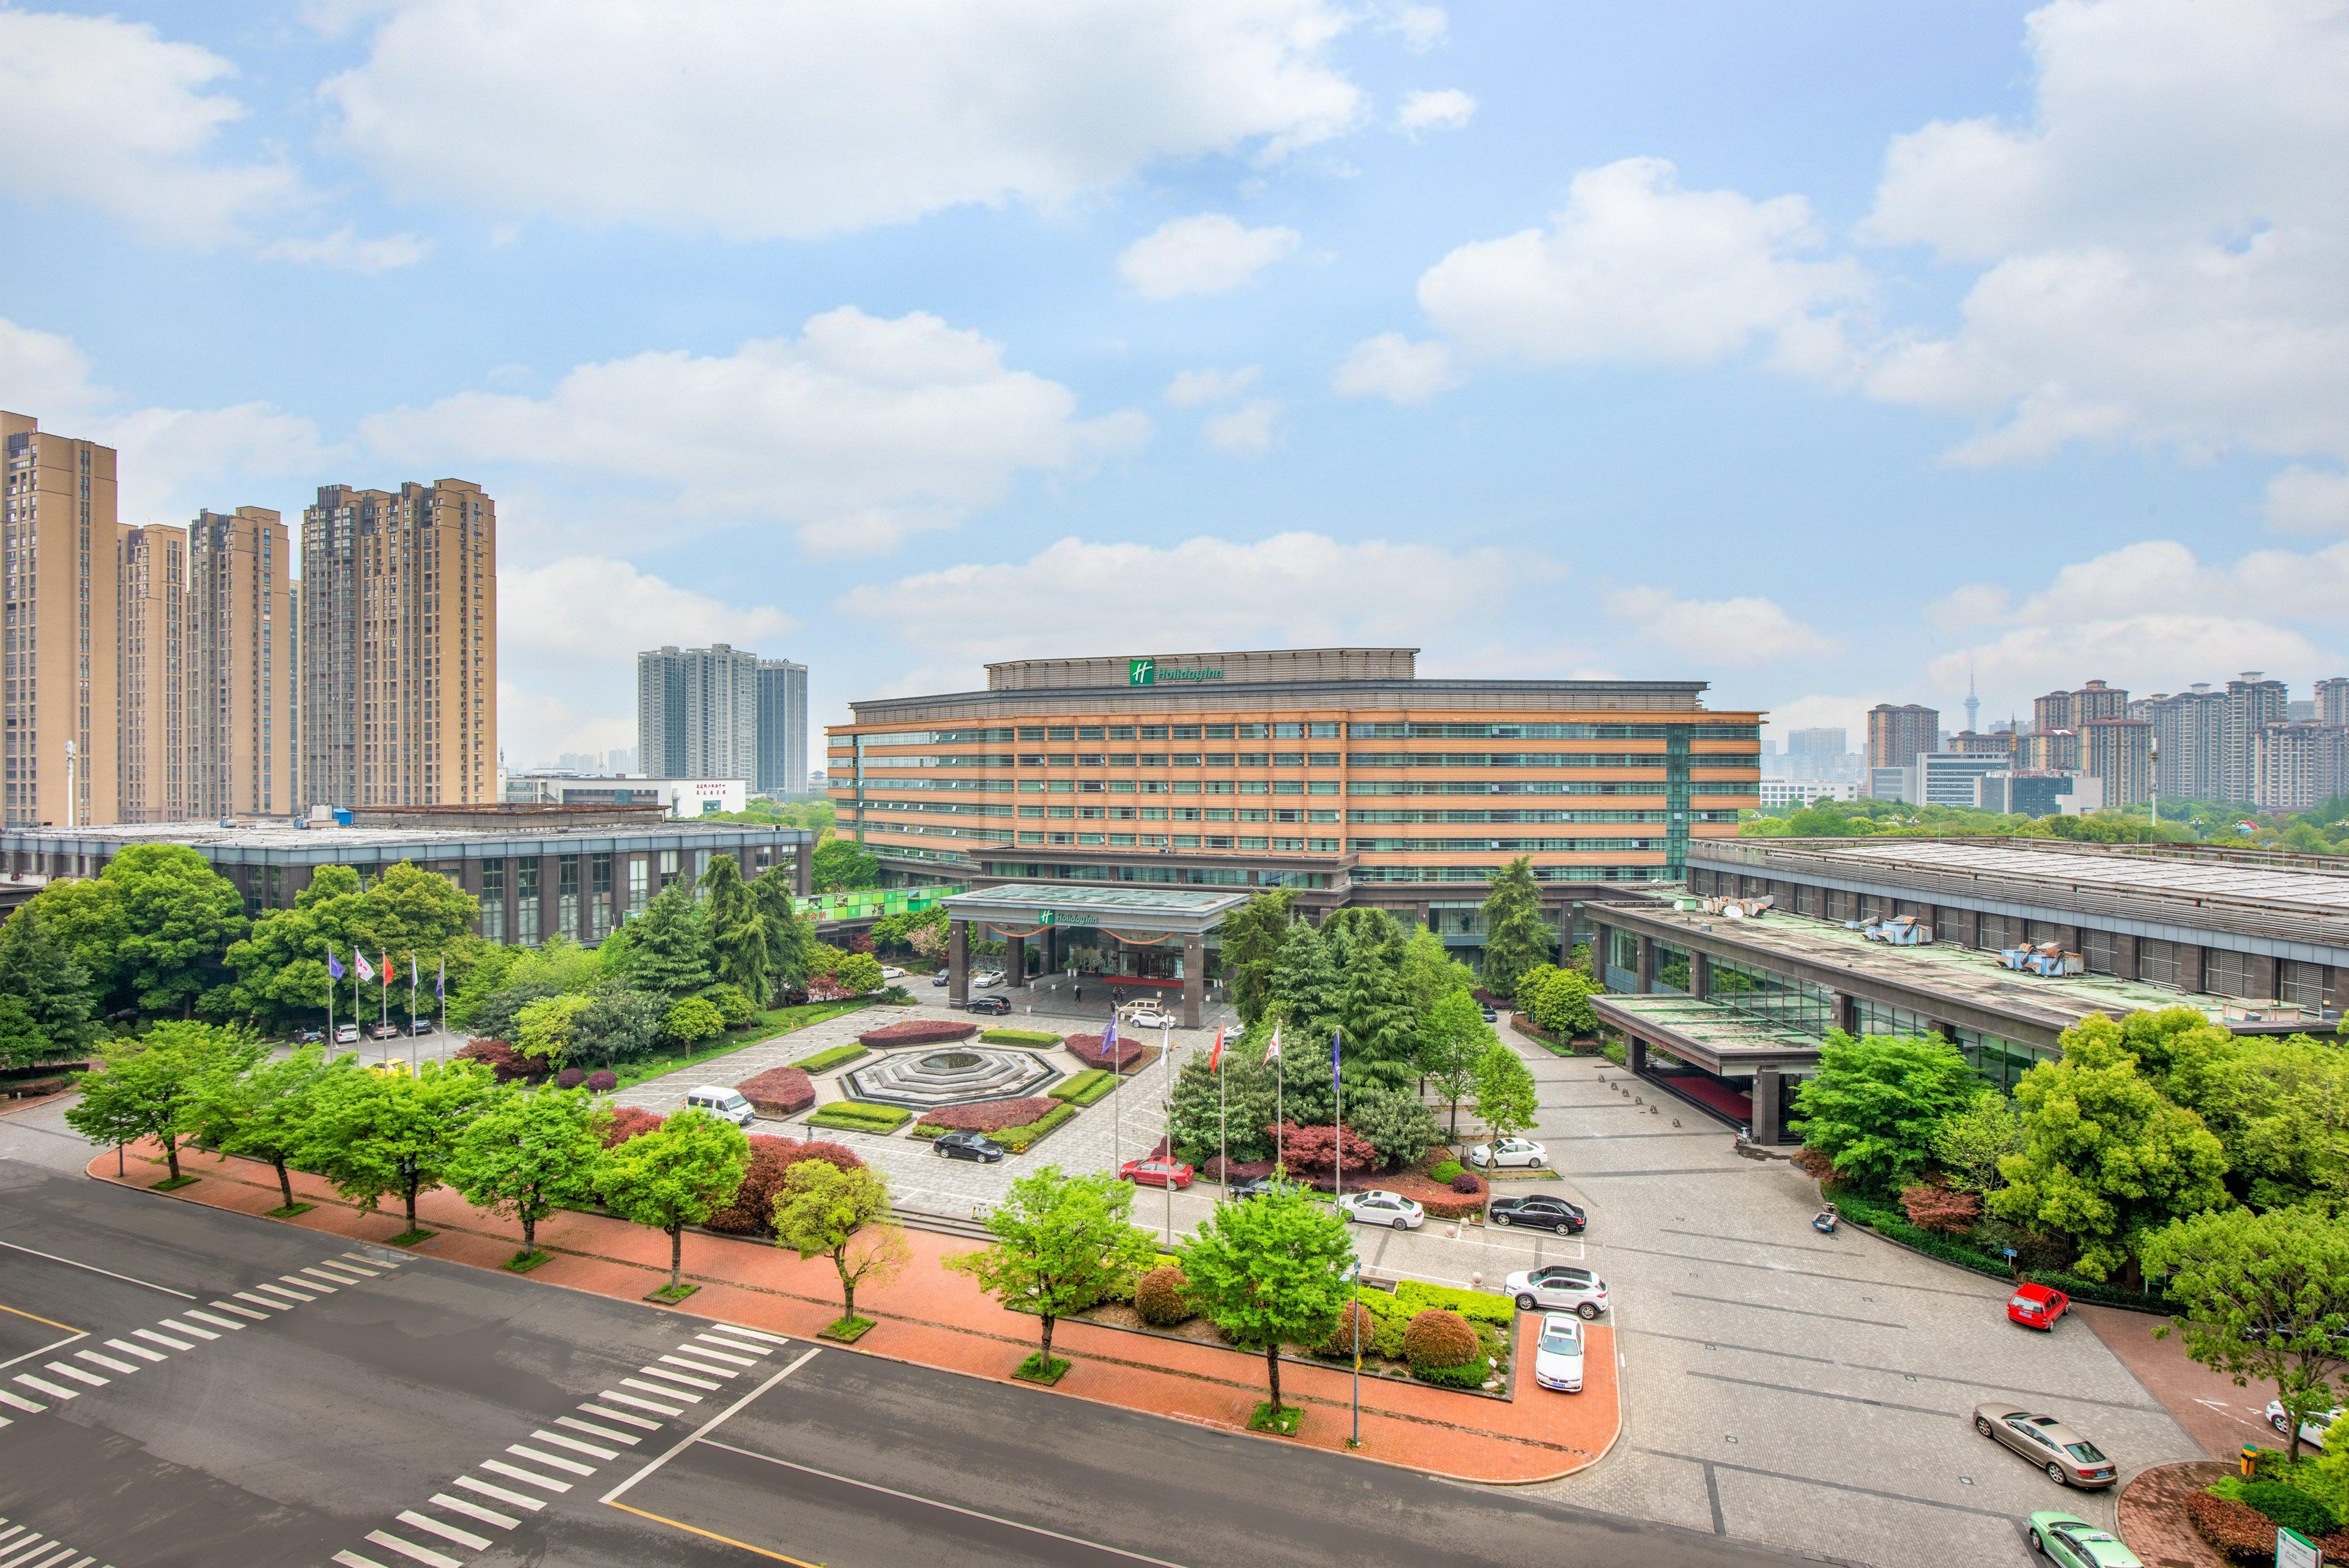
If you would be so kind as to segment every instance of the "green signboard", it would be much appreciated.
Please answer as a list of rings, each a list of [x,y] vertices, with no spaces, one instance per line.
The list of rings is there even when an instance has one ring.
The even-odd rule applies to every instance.
[[[798,910],[819,921],[874,919],[893,915],[923,913],[944,898],[965,890],[961,884],[928,887],[856,890],[820,894],[793,900]]]
[[[1221,681],[1226,676],[1221,667],[1201,666],[1163,666],[1154,658],[1131,658],[1129,661],[1129,686],[1152,686],[1166,682],[1196,681]]]
[[[1040,924],[1045,926],[1052,926],[1055,922],[1055,911],[1049,909],[1042,909],[1038,912],[1038,919]]]
[[[1139,658],[1129,659],[1129,684],[1134,686],[1146,686],[1154,684],[1156,663],[1155,659]]]

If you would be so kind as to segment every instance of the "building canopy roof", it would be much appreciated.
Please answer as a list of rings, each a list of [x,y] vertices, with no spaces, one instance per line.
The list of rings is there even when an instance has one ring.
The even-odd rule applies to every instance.
[[[1054,883],[1012,883],[952,896],[942,901],[951,919],[1061,927],[1111,926],[1142,931],[1204,933],[1215,928],[1226,913],[1247,901],[1249,893],[1141,886]]]

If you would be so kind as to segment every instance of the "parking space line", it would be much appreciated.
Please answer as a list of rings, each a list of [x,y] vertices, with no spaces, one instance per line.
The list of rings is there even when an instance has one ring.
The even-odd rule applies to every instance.
[[[134,1277],[118,1273],[70,1259],[41,1251],[14,1243],[0,1241],[0,1247],[101,1275],[191,1301],[199,1299],[192,1294]]]
[[[1816,1245],[1682,1230],[1670,1227],[1658,1227],[1656,1233],[1686,1236],[1691,1238],[1723,1241],[1779,1251],[1802,1251],[1838,1257],[1856,1258],[1864,1255],[1863,1249],[1826,1247]]]
[[[1688,1370],[1687,1376],[1714,1382],[1919,1414],[1941,1418],[1961,1416],[1962,1412],[1830,1392],[1826,1390],[1754,1380],[1692,1370]]]
[[[1934,1509],[1964,1513],[2010,1521],[2013,1516],[2006,1511],[1945,1501],[1837,1481],[1697,1457],[1671,1451],[1641,1448],[1631,1451],[1722,1469]]]
[[[1702,1263],[1717,1267],[1764,1272],[1784,1277],[1821,1279],[1851,1285],[1871,1286],[1886,1290],[1946,1295],[1983,1302],[2002,1300],[2005,1293],[1931,1286],[1853,1276],[1831,1272],[1803,1269],[1768,1262],[1747,1262],[1612,1242],[1606,1244],[1613,1251]]]
[[[1866,1325],[1904,1330],[1911,1325],[1811,1310],[1774,1305],[1729,1298],[1719,1298],[1681,1292],[1671,1292],[1673,1297],[1754,1310],[1812,1317]]]
[[[1973,1377],[1962,1377],[1762,1347],[1694,1335],[1649,1329],[1622,1331],[1648,1337],[1703,1345],[1709,1348],[1793,1360],[1846,1369],[1885,1374],[1983,1390],[2008,1390],[2006,1386]],[[2085,1403],[2119,1409],[2160,1413],[2165,1407],[2154,1403],[2115,1400],[2077,1394],[2050,1394],[2041,1391],[2031,1394],[2033,1398],[2055,1397],[2073,1403]]]

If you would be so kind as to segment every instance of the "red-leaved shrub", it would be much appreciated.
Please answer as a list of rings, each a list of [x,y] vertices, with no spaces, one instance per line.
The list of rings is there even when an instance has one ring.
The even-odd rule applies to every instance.
[[[1900,1195],[1901,1205],[1910,1222],[1924,1229],[1958,1236],[1971,1231],[1982,1214],[1982,1202],[1979,1194],[1930,1184],[1920,1184],[1904,1189]]]
[[[577,1067],[564,1067],[556,1075],[555,1083],[560,1089],[570,1090],[579,1088],[585,1083],[586,1071]]]
[[[617,1088],[617,1075],[609,1069],[599,1069],[588,1075],[585,1086],[592,1093],[610,1093]]]
[[[919,1125],[948,1130],[967,1130],[986,1133],[1033,1124],[1055,1108],[1059,1102],[1041,1096],[940,1107],[923,1114]]]
[[[1452,1191],[1456,1194],[1473,1196],[1478,1195],[1482,1189],[1481,1179],[1473,1173],[1464,1170],[1454,1176],[1449,1184]]]
[[[803,1147],[797,1139],[755,1134],[747,1139],[751,1156],[741,1182],[730,1204],[712,1212],[706,1223],[709,1229],[731,1234],[772,1236],[772,1200],[781,1192],[786,1168],[799,1158]]]
[[[1109,1053],[1104,1050],[1102,1034],[1078,1033],[1064,1036],[1063,1045],[1087,1067],[1106,1068],[1112,1064]],[[1120,1035],[1114,1061],[1121,1068],[1133,1062],[1146,1050],[1153,1049],[1136,1035]]]
[[[952,1020],[916,1019],[905,1020],[864,1032],[858,1036],[859,1043],[868,1047],[877,1048],[961,1041],[978,1033],[978,1025]]]
[[[816,1096],[810,1075],[798,1067],[778,1066],[754,1075],[734,1085],[760,1116],[774,1118],[787,1117],[813,1106]]]
[[[1792,1157],[1791,1162],[1814,1179],[1826,1179],[1833,1174],[1834,1168],[1832,1161],[1827,1156],[1817,1150],[1804,1147]]]
[[[1378,1324],[1370,1312],[1350,1300],[1343,1307],[1334,1326],[1319,1349],[1319,1353],[1326,1356],[1351,1358],[1358,1344],[1366,1356],[1373,1355]]]
[[[2186,1496],[2186,1511],[2189,1521],[2204,1541],[2232,1562],[2249,1564],[2271,1564],[2275,1559],[2277,1531],[2275,1523],[2246,1503],[2196,1489]],[[2341,1531],[2315,1541],[2328,1563],[2349,1555],[2349,1531]]]
[[[862,1158],[846,1147],[830,1140],[811,1140],[800,1145],[794,1161],[802,1159],[819,1159],[833,1165],[844,1173],[864,1168]]]
[[[659,1127],[666,1118],[640,1107],[631,1106],[616,1106],[607,1111],[604,1127],[604,1145],[607,1149]]]
[[[1447,1309],[1431,1308],[1413,1315],[1406,1328],[1404,1346],[1406,1357],[1413,1368],[1447,1368],[1465,1366],[1476,1359],[1480,1345],[1474,1330],[1463,1316]]]
[[[1295,1124],[1282,1124],[1278,1133],[1282,1159],[1292,1173],[1316,1172],[1329,1173],[1338,1157],[1339,1129],[1329,1126],[1299,1127]],[[1370,1173],[1379,1163],[1376,1150],[1370,1141],[1349,1128],[1343,1132],[1343,1173],[1349,1176]]]
[[[456,1053],[457,1059],[478,1063],[491,1069],[497,1083],[505,1083],[519,1080],[537,1081],[547,1075],[545,1062],[533,1059],[502,1041],[481,1038],[471,1040]]]

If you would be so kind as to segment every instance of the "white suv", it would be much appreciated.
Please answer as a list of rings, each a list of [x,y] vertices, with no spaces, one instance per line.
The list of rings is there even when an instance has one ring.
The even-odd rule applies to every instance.
[[[1506,1275],[1506,1290],[1520,1311],[1572,1310],[1586,1321],[1594,1319],[1609,1307],[1606,1282],[1586,1269],[1556,1264]]]

